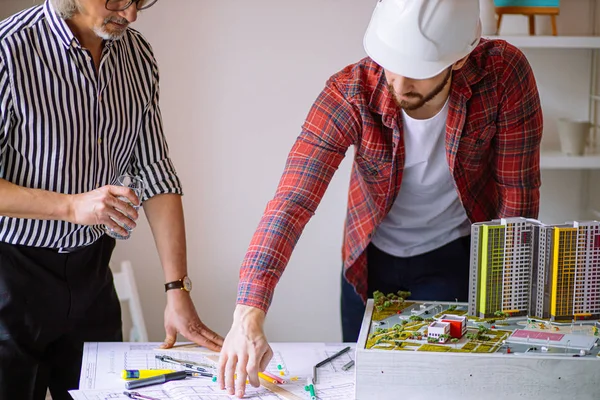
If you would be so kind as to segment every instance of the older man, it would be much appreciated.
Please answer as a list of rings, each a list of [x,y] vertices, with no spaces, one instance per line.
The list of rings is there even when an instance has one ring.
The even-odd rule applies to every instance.
[[[150,46],[140,34],[128,27],[136,20],[138,11],[153,5],[157,0],[49,0],[43,5],[26,10],[0,23],[0,399],[43,399],[48,387],[55,400],[70,398],[67,391],[78,387],[83,342],[88,341],[117,341],[122,339],[121,313],[108,264],[116,241],[104,234],[107,227],[122,235],[128,234],[123,225],[133,228],[138,215],[135,207],[141,200],[151,226],[164,271],[167,306],[165,311],[166,347],[173,346],[177,333],[218,351],[223,340],[200,321],[189,294],[191,286],[187,273],[185,235],[181,197],[181,186],[170,158],[163,133],[159,105],[159,72]],[[118,176],[126,172],[140,177],[147,183],[140,199],[129,189],[113,185]]]

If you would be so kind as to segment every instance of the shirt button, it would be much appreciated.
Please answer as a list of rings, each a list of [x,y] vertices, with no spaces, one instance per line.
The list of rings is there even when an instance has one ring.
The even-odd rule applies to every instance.
[[[99,138],[98,141],[99,146],[102,142],[102,138]]]

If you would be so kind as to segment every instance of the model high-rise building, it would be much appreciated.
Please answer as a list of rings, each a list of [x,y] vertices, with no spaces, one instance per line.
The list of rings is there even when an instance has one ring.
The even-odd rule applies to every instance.
[[[472,225],[471,268],[469,302],[469,314],[483,318],[493,316],[498,310],[515,315],[528,315],[531,305],[531,300],[534,245],[533,244],[533,227],[540,224],[538,221],[522,218],[506,218]]]
[[[536,220],[521,218],[508,218],[472,224],[471,265],[469,295],[469,314],[481,317],[492,317],[498,312],[514,315],[527,315],[554,320],[565,320],[600,317],[600,221],[576,222],[558,225],[545,225]]]

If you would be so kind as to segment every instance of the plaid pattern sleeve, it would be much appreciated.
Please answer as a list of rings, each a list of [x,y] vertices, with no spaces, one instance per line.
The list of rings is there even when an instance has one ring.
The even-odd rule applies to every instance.
[[[543,118],[536,82],[530,66],[523,53],[511,46],[504,50],[504,61],[505,67],[500,82],[503,92],[498,113],[497,130],[493,143],[493,170],[498,189],[498,200],[495,218],[522,217],[537,218],[539,210],[539,188],[541,184],[540,171],[540,144],[542,136]]]
[[[333,175],[350,145],[355,145],[355,156],[351,173],[342,255],[345,277],[365,301],[367,294],[367,263],[365,251],[375,230],[390,210],[399,191],[402,180],[405,153],[401,120],[398,109],[386,86],[383,70],[368,57],[332,77],[310,111],[302,131],[290,153],[274,199],[268,204],[242,264],[237,302],[267,311],[276,285],[306,224],[314,213]],[[480,45],[472,52],[464,66],[453,74],[446,128],[446,148],[448,163],[463,205],[471,223],[511,216],[538,217],[540,187],[539,152],[543,124],[539,97],[533,73],[524,55],[516,48],[503,41],[482,39]]]
[[[288,156],[284,172],[273,200],[269,202],[250,244],[241,268],[237,302],[267,311],[272,298],[274,289],[305,226],[316,210],[332,177],[343,159],[349,146],[355,142],[358,130],[358,119],[352,106],[343,96],[330,80],[312,107],[302,130]]]

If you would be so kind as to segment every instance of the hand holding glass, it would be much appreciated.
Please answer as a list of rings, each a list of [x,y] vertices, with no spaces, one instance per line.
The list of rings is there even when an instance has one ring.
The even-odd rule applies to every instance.
[[[120,186],[127,187],[131,189],[140,200],[145,187],[144,181],[140,178],[126,174],[125,174],[118,177],[115,185]],[[124,240],[128,239],[131,235],[130,232],[134,229],[124,224],[122,224],[113,218],[110,218],[123,228],[128,232],[127,236],[123,236],[107,226],[105,226],[105,231],[107,235],[115,239]],[[134,209],[138,210],[140,206],[133,204],[127,197],[120,196],[118,199],[131,205]],[[125,214],[122,210],[116,209],[116,210]]]

